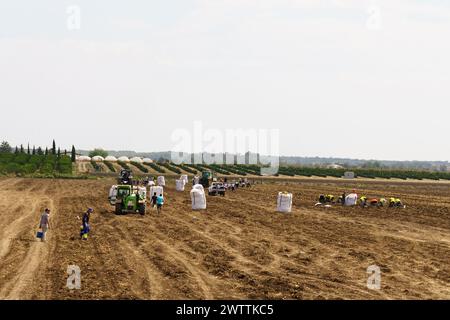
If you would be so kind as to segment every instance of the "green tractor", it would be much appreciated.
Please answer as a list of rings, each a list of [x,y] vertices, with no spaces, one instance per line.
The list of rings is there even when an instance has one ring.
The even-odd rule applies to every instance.
[[[139,187],[128,185],[115,185],[111,187],[108,199],[111,205],[115,206],[115,213],[118,215],[125,213],[135,213],[137,212],[142,215],[145,215],[146,207],[146,191],[145,187]]]
[[[213,179],[213,175],[211,171],[210,171],[204,170],[206,171],[202,171],[202,175],[199,180],[199,183],[205,188],[209,188],[210,183]]]

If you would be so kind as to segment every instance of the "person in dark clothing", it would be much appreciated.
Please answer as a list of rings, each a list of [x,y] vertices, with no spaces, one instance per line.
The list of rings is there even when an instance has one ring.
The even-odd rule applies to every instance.
[[[156,204],[157,199],[157,195],[155,191],[154,194],[151,199],[151,204],[152,208],[154,208]]]
[[[343,205],[344,207],[345,203],[346,194],[344,191],[341,196],[341,205]]]
[[[85,240],[87,240],[90,229],[89,220],[90,222],[90,216],[93,211],[93,209],[92,208],[88,208],[88,209],[83,215],[82,220],[82,224],[80,232],[80,239]]]

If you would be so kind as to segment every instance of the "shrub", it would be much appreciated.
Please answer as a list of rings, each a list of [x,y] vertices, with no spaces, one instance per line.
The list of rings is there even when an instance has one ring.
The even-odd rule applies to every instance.
[[[102,162],[105,164],[110,171],[115,173],[116,171],[116,170],[112,163],[107,161]]]
[[[97,148],[93,150],[89,153],[89,157],[100,156],[104,158],[106,158],[108,156],[108,152],[102,149],[98,148]]]
[[[148,173],[149,172],[147,168],[140,163],[136,162],[131,162],[132,164],[133,165],[139,169],[141,171],[145,173]]]
[[[102,167],[97,163],[95,161],[91,160],[91,162],[90,162],[96,172],[100,172],[102,171]]]
[[[154,163],[146,163],[144,164],[150,167],[156,171],[160,173],[166,173],[166,171],[162,168]]]
[[[197,174],[197,170],[194,169],[187,166],[188,165],[183,164],[177,165],[173,163],[172,162],[172,166],[175,166],[185,171],[186,172],[193,174]]]
[[[117,163],[124,169],[128,170],[132,170],[131,169],[128,164],[122,161],[118,161]]]
[[[164,162],[164,163],[159,164],[164,167],[170,171],[174,173],[180,174],[182,173],[181,170],[180,170],[176,167]]]

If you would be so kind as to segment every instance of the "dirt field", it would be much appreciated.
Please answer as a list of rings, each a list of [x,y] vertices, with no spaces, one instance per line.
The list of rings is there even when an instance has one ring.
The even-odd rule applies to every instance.
[[[0,180],[0,268],[0,299],[242,299],[439,299],[450,298],[450,184],[342,182],[312,180],[266,183],[220,197],[207,197],[208,210],[194,213],[190,208],[189,192],[175,192],[173,180],[168,182],[164,212],[159,216],[149,208],[145,216],[131,214],[116,217],[106,198],[113,179],[85,180],[37,180],[12,178]],[[339,194],[354,187],[370,196],[399,196],[407,205],[407,209],[347,208],[313,208],[317,194],[323,193]],[[40,214],[46,206],[51,207],[53,228],[48,234],[48,242],[40,243],[35,237]],[[88,241],[78,241],[79,221],[75,218],[90,206],[96,209],[91,219],[92,231]],[[276,192],[285,190],[294,193],[294,211],[290,214],[275,213]],[[67,267],[73,263],[81,268],[81,289],[71,291],[66,287]],[[381,290],[367,290],[367,267],[374,264],[381,268]]]

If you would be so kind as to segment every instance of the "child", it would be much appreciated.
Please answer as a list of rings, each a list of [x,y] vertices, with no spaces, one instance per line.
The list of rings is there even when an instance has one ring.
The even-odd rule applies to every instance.
[[[162,194],[161,194],[157,197],[156,201],[157,209],[158,214],[161,213],[162,207],[164,203],[164,199]]]
[[[154,208],[156,204],[157,200],[157,197],[156,192],[155,192],[151,199],[151,204],[152,208]]]

